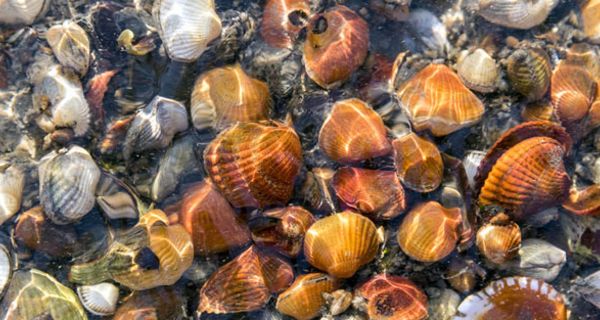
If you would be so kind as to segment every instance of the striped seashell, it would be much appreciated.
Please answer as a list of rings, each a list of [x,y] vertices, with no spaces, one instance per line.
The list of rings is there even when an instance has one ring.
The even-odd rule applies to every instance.
[[[137,219],[139,215],[138,206],[138,198],[133,188],[117,178],[103,171],[96,192],[96,201],[106,216],[110,219],[120,219],[124,218],[133,219]]]
[[[507,215],[500,213],[492,218],[490,222],[484,225],[477,231],[476,244],[480,251],[487,259],[493,263],[500,265],[511,259],[516,257],[521,244],[521,231],[518,225],[510,220]]]
[[[18,25],[21,24],[29,25],[39,18],[43,17],[46,13],[51,0],[30,0],[26,1],[20,0],[0,0],[0,24]]]
[[[87,72],[89,66],[90,54],[90,43],[86,32],[76,23],[70,20],[65,20],[62,24],[56,25],[47,30],[46,38],[58,61],[65,67],[71,68],[77,72],[80,76],[84,76]]]
[[[569,129],[575,123],[585,118],[595,97],[597,85],[596,82],[588,70],[581,64],[568,61],[561,61],[554,70],[551,80],[551,98],[557,117],[563,125]]]
[[[0,162],[0,225],[6,221],[19,211],[21,204],[25,180],[25,176],[21,170],[15,166],[7,162]]]
[[[77,287],[77,293],[84,308],[94,315],[104,316],[114,314],[117,306],[117,302],[119,298],[119,288],[111,283],[104,282],[95,285],[83,286]]]
[[[436,145],[412,132],[408,134],[400,137],[392,141],[392,145],[394,150],[394,161],[397,175],[402,183],[408,188],[420,192],[430,192],[438,188],[442,181],[444,169],[444,164],[440,153]]]
[[[544,50],[537,48],[516,49],[509,57],[507,63],[507,75],[512,85],[513,89],[525,96],[528,101],[535,101],[541,99],[546,93],[550,86],[552,72],[549,58],[547,54]]]
[[[506,27],[516,29],[529,29],[543,23],[559,1],[555,0],[542,0],[538,1],[518,0],[478,0],[476,6],[476,10],[478,14],[490,22]]]
[[[369,319],[378,320],[394,319],[401,320],[419,320],[428,318],[428,304],[426,294],[411,281],[406,278],[398,276],[382,274],[379,274],[372,277],[358,288],[357,294],[367,300],[367,311]]]
[[[309,0],[267,0],[264,9],[262,23],[260,27],[260,34],[263,40],[270,46],[276,48],[292,48],[301,31],[306,25],[311,14],[310,5]]]
[[[338,281],[327,274],[319,273],[311,273],[298,276],[292,285],[278,296],[276,304],[277,310],[283,314],[293,317],[294,319],[305,320],[311,319],[317,317],[326,303],[325,299],[323,296],[324,293],[330,293],[336,289],[339,285]]]
[[[457,67],[457,73],[466,86],[473,90],[484,93],[493,92],[496,88],[499,72],[496,62],[485,50],[479,48],[469,54],[458,62]]]

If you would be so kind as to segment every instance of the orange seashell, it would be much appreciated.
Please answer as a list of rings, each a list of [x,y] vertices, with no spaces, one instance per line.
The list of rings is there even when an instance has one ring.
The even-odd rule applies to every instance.
[[[299,206],[289,206],[289,207],[273,209],[264,212],[262,216],[266,217],[276,219],[275,223],[268,226],[252,232],[252,238],[257,245],[265,247],[273,247],[280,253],[289,257],[296,257],[302,249],[304,236],[306,232],[316,219],[309,211]]]
[[[581,10],[581,16],[583,29],[586,36],[593,42],[597,44],[600,43],[600,22],[598,18],[600,15],[600,1],[596,0],[588,0],[582,1]]]
[[[278,296],[276,306],[278,311],[295,319],[306,320],[314,318],[318,316],[326,302],[323,293],[330,293],[339,287],[338,281],[326,274],[320,273],[312,273],[298,276],[292,285]]]
[[[554,117],[554,106],[548,101],[542,100],[526,105],[523,109],[521,113],[522,118],[527,121],[553,121]]]
[[[349,78],[363,63],[367,56],[369,41],[369,35],[368,24],[357,14],[346,6],[336,5],[323,13],[315,15],[311,18],[308,27],[307,39],[304,45],[304,63],[306,71],[309,77],[320,86],[327,89],[338,86]]]
[[[457,208],[446,208],[434,201],[429,201],[414,208],[406,215],[401,224],[397,236],[398,242],[403,252],[413,259],[422,262],[434,262],[442,260],[450,254],[454,250],[459,239],[459,227],[462,221],[461,209]]]
[[[135,117],[133,116],[127,116],[127,117],[117,120],[109,126],[105,135],[100,144],[100,150],[101,154],[112,153],[116,151],[120,143],[124,141],[129,125]]]
[[[517,256],[521,243],[521,232],[519,226],[515,223],[511,221],[507,215],[500,213],[491,219],[490,223],[483,226],[478,230],[476,238],[476,244],[482,254],[491,262],[497,264],[502,264],[511,259]]]
[[[308,262],[315,267],[326,272],[335,277],[344,278],[350,278],[361,267],[374,259],[380,243],[375,225],[367,218],[359,214],[348,211],[344,211],[319,220],[312,225],[306,234],[304,244],[304,253]]]
[[[471,320],[478,319],[500,319],[523,320],[535,319],[552,320],[567,320],[567,310],[560,293],[555,290],[552,286],[540,280],[526,277],[508,277],[493,282],[480,292],[471,295],[465,298],[458,307],[458,311],[455,320],[467,319]]]
[[[349,99],[336,102],[331,112],[324,122],[319,133],[319,145],[322,151],[332,160],[343,163],[353,163],[388,154],[391,150],[391,146],[386,136],[386,129],[380,116],[365,103],[358,99]]]
[[[438,188],[442,180],[444,168],[442,157],[436,145],[412,132],[392,141],[392,145],[394,150],[394,160],[397,174],[399,178],[406,187],[419,192],[430,192]]]
[[[391,171],[373,170],[358,168],[343,167],[337,170],[333,182],[334,189],[338,197],[346,206],[356,210],[375,219],[392,219],[401,214],[406,209],[406,201],[403,187],[401,185],[395,172]]]
[[[222,266],[205,282],[200,291],[200,299],[198,311],[217,314],[253,311],[262,308],[268,301],[272,293],[279,291],[293,281],[293,273],[291,265],[279,258],[260,252],[255,246],[251,246],[232,261]]]
[[[294,181],[300,170],[302,163],[302,151],[300,141],[293,129],[277,122],[271,122],[270,124],[246,123],[239,123],[218,135],[207,147],[204,152],[204,166],[207,173],[218,188],[234,207],[263,207],[271,205],[285,205],[292,195]]]
[[[402,107],[409,117],[416,131],[429,130],[436,136],[444,136],[465,127],[472,125],[480,120],[484,112],[484,105],[461,81],[457,74],[448,67],[440,64],[433,64],[424,68],[399,87],[396,92],[401,102]]]
[[[578,215],[587,215],[596,216],[600,215],[600,187],[599,183],[594,185],[591,185],[581,190],[571,189],[569,196],[562,204],[563,208],[572,213]]]
[[[139,320],[180,319],[185,317],[184,312],[185,300],[183,299],[184,295],[171,287],[159,287],[157,288],[140,291],[134,291],[132,295],[126,298],[125,302],[119,306],[113,318],[115,320],[130,320],[134,319]]]
[[[561,61],[554,71],[551,80],[551,97],[557,117],[563,124],[567,126],[584,118],[587,114],[596,92],[596,83],[587,69],[578,64],[565,61]]]
[[[359,287],[356,293],[367,300],[367,307],[369,319],[378,320],[416,320],[428,318],[428,306],[427,297],[424,292],[408,279],[403,277],[383,274],[380,274],[373,277]]]
[[[268,0],[265,5],[260,30],[260,35],[267,44],[275,48],[292,48],[300,32],[306,25],[311,12],[308,0]]]

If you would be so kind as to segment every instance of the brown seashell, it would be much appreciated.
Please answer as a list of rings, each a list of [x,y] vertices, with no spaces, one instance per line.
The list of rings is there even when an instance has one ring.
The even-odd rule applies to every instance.
[[[323,13],[315,15],[311,18],[308,27],[307,39],[304,45],[304,64],[308,76],[321,87],[328,89],[338,86],[345,81],[362,65],[366,58],[369,44],[369,35],[368,24],[357,14],[346,6],[336,5]]]
[[[599,44],[600,42],[600,22],[598,18],[600,15],[600,1],[596,0],[589,0],[585,1],[582,1],[581,10],[581,17],[583,30],[586,36],[594,43]]]
[[[335,172],[335,171],[329,168],[314,168],[307,173],[306,179],[302,187],[301,192],[306,202],[308,202],[313,209],[318,211],[333,212],[336,210],[334,191],[332,186],[332,182]]]
[[[277,310],[283,314],[290,316],[296,319],[311,319],[317,317],[320,313],[322,308],[326,303],[323,293],[329,293],[335,290],[338,286],[338,281],[326,274],[320,273],[311,273],[298,276],[292,285],[278,296],[276,304]]]
[[[473,261],[466,262],[463,257],[456,257],[451,260],[446,273],[446,279],[451,286],[453,288],[461,293],[467,293],[473,290],[477,282],[477,276],[473,267],[472,268]]]
[[[391,150],[391,146],[386,136],[386,129],[380,116],[365,103],[358,99],[349,99],[336,102],[331,112],[324,122],[319,133],[319,145],[322,151],[332,160],[342,163],[353,163],[388,154]]]
[[[458,208],[446,208],[434,201],[430,201],[419,205],[411,210],[404,218],[398,232],[397,238],[402,251],[410,257],[415,260],[423,262],[434,262],[442,260],[446,257],[454,250],[459,239],[459,228],[462,219],[461,210]]]
[[[348,211],[344,211],[319,220],[312,225],[306,234],[304,244],[304,253],[308,262],[315,267],[326,272],[335,277],[344,278],[350,278],[361,267],[374,259],[380,243],[375,225],[367,218],[359,214]],[[332,241],[335,237],[336,241]]]
[[[383,274],[380,274],[373,277],[359,287],[356,293],[367,300],[367,308],[369,319],[378,320],[394,319],[395,320],[418,320],[428,318],[428,306],[427,297],[424,292],[408,279],[403,277]]]
[[[276,48],[292,48],[299,35],[301,30],[306,26],[311,12],[308,0],[268,0],[265,5],[260,30],[260,34],[263,40],[270,46]]]
[[[397,174],[399,178],[406,187],[419,192],[430,192],[438,188],[442,180],[444,168],[442,157],[436,145],[412,132],[407,135],[395,139],[392,143],[394,151],[394,160]]]
[[[120,305],[115,314],[112,320],[148,320],[171,319],[180,319],[184,318],[184,308],[185,302],[183,294],[172,287],[159,287],[157,288],[140,291],[134,291],[132,295],[127,298],[124,303]]]
[[[478,230],[476,238],[476,244],[482,254],[491,262],[497,264],[502,264],[511,259],[517,256],[521,243],[521,232],[519,226],[515,223],[511,221],[507,215],[500,213],[491,219],[489,223],[483,226]]]
[[[290,207],[272,209],[264,212],[263,217],[274,219],[275,222],[263,228],[252,231],[252,238],[257,245],[264,247],[272,247],[282,254],[289,257],[296,257],[302,249],[304,236],[306,232],[316,219],[309,211],[299,206],[288,206]]]
[[[436,136],[444,136],[460,129],[471,125],[479,121],[484,112],[484,105],[461,81],[457,74],[445,65],[433,64],[424,68],[399,87],[396,92],[400,99],[402,107],[409,117],[416,131],[429,130]]]
[[[596,92],[596,83],[587,69],[578,64],[565,61],[561,61],[553,72],[551,80],[551,97],[555,110],[557,116],[563,125],[568,126],[584,118],[587,114]]]
[[[302,151],[300,141],[293,129],[277,122],[270,122],[269,124],[247,123],[239,123],[218,135],[207,147],[204,152],[204,167],[213,182],[234,207],[263,207],[271,205],[285,205],[292,195],[294,181],[300,170],[302,163]]]
[[[544,100],[540,100],[542,101],[537,101],[529,104],[524,107],[521,113],[521,117],[526,121],[554,121],[554,107],[550,101]]]
[[[507,75],[512,85],[513,89],[525,96],[528,101],[535,101],[541,99],[546,93],[550,85],[550,81],[552,72],[549,58],[547,54],[544,50],[537,48],[516,49],[509,57],[507,61]]]
[[[571,189],[569,196],[562,204],[563,208],[572,213],[578,215],[587,215],[596,216],[600,215],[600,184],[594,184],[580,190]]]
[[[373,170],[358,168],[343,167],[337,170],[333,182],[334,189],[339,199],[347,206],[375,219],[389,220],[394,218],[401,214],[406,208],[406,200],[404,190],[394,171]]]
[[[378,105],[386,97],[388,97],[392,87],[392,78],[394,70],[394,61],[381,54],[375,53],[368,56],[363,66],[366,71],[358,80],[359,86],[359,97],[371,105]]]

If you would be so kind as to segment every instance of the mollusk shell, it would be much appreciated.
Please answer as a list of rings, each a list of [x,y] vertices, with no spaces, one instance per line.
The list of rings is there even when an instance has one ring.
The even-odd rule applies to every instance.
[[[592,304],[597,308],[600,308],[600,271],[597,271],[579,281],[581,283],[577,283],[577,290],[583,297],[586,300]]]
[[[419,192],[430,192],[438,188],[443,178],[444,166],[441,155],[435,144],[411,132],[407,135],[395,139],[392,143],[394,150],[394,161],[398,177],[406,187]]]
[[[490,261],[496,264],[501,264],[517,256],[521,241],[521,232],[519,226],[515,223],[510,221],[508,217],[502,213],[493,218],[489,223],[481,227],[477,232],[476,244],[482,254]]]
[[[477,0],[477,11],[480,16],[491,22],[505,27],[517,29],[529,29],[543,23],[559,1],[555,0],[542,0],[538,1],[518,0]]]
[[[184,304],[185,304],[184,295],[179,292],[172,287],[159,287],[157,288],[140,291],[134,291],[117,310],[113,318],[115,320],[129,320],[133,319],[140,320],[179,319],[183,319],[185,311]]]
[[[120,219],[125,218],[134,219],[138,218],[138,199],[132,188],[115,177],[105,172],[103,172],[96,190],[96,201],[106,216],[111,219]]]
[[[45,15],[51,0],[33,0],[29,1],[15,0],[2,0],[0,3],[0,23],[12,25],[24,24],[29,25],[39,18]]]
[[[407,26],[410,31],[410,35],[412,39],[407,42],[411,42],[416,40],[419,45],[410,50],[419,51],[425,53],[429,53],[432,51],[437,54],[448,52],[450,45],[447,38],[447,32],[446,25],[440,21],[435,13],[424,9],[415,9],[410,12],[406,26]]]
[[[306,179],[301,191],[306,202],[308,202],[313,209],[318,211],[331,212],[335,211],[336,206],[334,202],[335,201],[334,190],[332,186],[332,180],[336,171],[329,168],[317,167],[308,172]]]
[[[289,207],[272,209],[264,212],[262,216],[275,220],[274,225],[260,230],[253,230],[252,235],[253,241],[258,245],[262,247],[274,247],[280,253],[289,257],[296,257],[302,249],[303,242],[305,233],[317,219],[307,210],[299,206],[287,206]]]
[[[46,36],[47,40],[51,47],[56,58],[63,66],[71,68],[76,71],[82,76],[86,74],[89,66],[90,52],[90,43],[86,32],[76,23],[66,19],[62,24],[53,26],[47,31]]]
[[[308,0],[267,0],[263,12],[263,19],[260,28],[260,34],[264,41],[270,46],[276,48],[292,48],[296,39],[306,24],[311,12]]]
[[[528,101],[535,101],[541,99],[547,92],[550,85],[552,72],[549,58],[547,54],[544,50],[537,48],[516,49],[509,57],[507,63],[507,75],[514,89],[526,97]]]
[[[0,297],[2,297],[8,287],[10,282],[12,278],[13,268],[13,263],[15,258],[12,253],[8,246],[8,240],[6,243],[0,244]]]
[[[19,211],[21,204],[25,180],[23,172],[15,166],[8,163],[0,163],[0,225],[10,218]]]
[[[72,224],[63,225],[59,225],[51,223],[44,214],[43,209],[39,206],[30,209],[20,214],[14,229],[14,240],[20,248],[25,247],[38,252],[46,254],[52,257],[71,257],[78,247],[78,240],[76,231]]]
[[[373,277],[359,287],[357,293],[367,300],[367,308],[369,319],[380,320],[392,319],[403,320],[418,320],[428,318],[428,309],[427,297],[424,292],[408,279],[403,277],[383,274],[380,274]]]
[[[152,200],[156,202],[163,200],[175,191],[182,177],[194,173],[198,168],[198,160],[196,154],[196,140],[193,134],[188,134],[180,139],[176,139],[163,155],[160,160],[158,171],[152,183],[151,194]]]
[[[474,262],[472,261],[466,261],[463,257],[457,256],[451,260],[451,261],[446,274],[446,279],[452,288],[462,293],[466,293],[470,292],[474,288],[477,283],[477,279],[474,268],[472,267]]]
[[[335,87],[345,81],[362,65],[366,58],[368,49],[369,39],[368,25],[360,16],[350,9],[340,4],[320,14],[314,15],[309,22],[307,39],[304,45],[304,63],[308,76],[320,86],[327,89]]]
[[[468,180],[469,186],[473,187],[475,183],[475,177],[479,168],[481,161],[485,158],[486,152],[474,150],[472,151],[467,151],[465,156],[463,160],[464,169]]]
[[[551,121],[555,122],[555,111],[551,101],[544,99],[527,104],[523,109],[521,113],[521,117],[526,121]]]
[[[596,43],[600,43],[600,23],[598,20],[598,16],[600,16],[600,1],[596,0],[589,0],[587,1],[583,1],[581,8],[581,16],[583,28],[585,34],[592,42]]]
[[[479,121],[484,112],[484,107],[482,103],[461,81],[457,74],[445,65],[433,64],[424,68],[399,87],[396,92],[400,99],[402,107],[409,117],[415,129],[419,131],[428,129],[436,136],[444,136]]]
[[[271,122],[267,124],[249,123],[239,123],[223,132],[208,145],[204,152],[204,166],[206,171],[220,191],[234,207],[263,207],[276,204],[285,205],[292,195],[294,181],[300,170],[302,162],[302,151],[299,138],[293,129],[277,122]]]
[[[77,293],[83,306],[90,312],[96,315],[110,315],[114,313],[116,309],[119,296],[119,288],[110,283],[99,283],[99,284],[87,286],[81,286],[77,288]]]
[[[514,274],[543,280],[549,282],[554,281],[567,261],[567,253],[561,249],[545,241],[538,239],[524,239],[518,254],[518,258],[503,265]]]
[[[301,275],[297,277],[290,287],[280,294],[277,299],[276,306],[277,310],[283,314],[287,315],[300,320],[316,318],[320,313],[322,308],[326,302],[323,293],[329,293],[335,290],[338,286],[338,281],[326,274],[320,273],[311,273],[309,274]]]
[[[596,92],[596,83],[589,72],[582,65],[568,62],[569,61],[561,61],[556,68],[553,73],[551,81],[551,97],[555,110],[557,116],[563,125],[567,126],[584,118],[588,113],[590,106],[594,99]]]
[[[596,216],[600,215],[600,184],[595,184],[580,190],[572,189],[569,194],[569,196],[562,205],[564,209],[574,214],[579,215],[589,215]]]
[[[457,69],[458,75],[466,86],[473,90],[485,93],[495,91],[499,71],[496,62],[485,50],[478,48],[458,62]]]

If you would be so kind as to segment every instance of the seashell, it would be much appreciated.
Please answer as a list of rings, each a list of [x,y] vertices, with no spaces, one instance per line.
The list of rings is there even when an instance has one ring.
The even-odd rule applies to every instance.
[[[323,295],[329,308],[329,313],[333,316],[339,315],[345,312],[349,308],[352,303],[353,299],[353,295],[352,293],[342,289],[339,289],[332,292],[331,294],[325,293]]]
[[[307,75],[322,88],[328,89],[338,86],[349,78],[363,63],[367,56],[369,37],[368,24],[357,14],[346,6],[336,5],[323,13],[312,16],[307,27],[307,39],[304,45],[304,63]]]
[[[447,32],[446,27],[438,18],[435,14],[430,11],[422,9],[416,9],[411,11],[407,22],[407,26],[411,33],[411,41],[417,40],[421,47],[414,48],[419,51],[433,51],[439,53],[447,52],[450,46],[447,39]]]
[[[0,310],[2,319],[39,319],[47,317],[57,320],[83,320],[88,318],[76,294],[69,288],[65,286],[48,274],[36,269],[31,269],[27,270],[19,270],[15,272],[5,297],[2,302]]]
[[[457,67],[457,72],[460,78],[467,87],[473,90],[484,93],[492,92],[495,90],[499,72],[496,62],[484,49],[478,48],[458,62]]]
[[[219,37],[221,33],[221,21],[215,10],[215,5],[214,0],[161,0],[155,2],[152,12],[165,48],[168,55],[172,60],[184,62],[192,62],[199,58],[211,42]]]
[[[404,21],[408,20],[411,0],[390,1],[388,0],[369,0],[369,8],[373,11],[378,15],[383,15],[387,19],[395,21]]]
[[[100,153],[105,154],[110,154],[115,152],[125,139],[127,132],[129,126],[135,117],[134,115],[129,115],[129,116],[119,119],[113,122],[109,125],[103,138],[99,145],[99,149]]]
[[[114,314],[117,307],[117,302],[119,298],[119,289],[111,283],[104,282],[94,285],[77,287],[77,293],[81,302],[85,308],[87,310],[93,314],[103,316]]]
[[[458,308],[458,314],[452,319],[456,320],[465,319],[513,319],[517,320],[534,319],[546,319],[567,320],[567,310],[560,293],[555,290],[552,286],[540,280],[526,277],[508,277],[490,283],[486,288],[479,292],[466,297],[461,303]]]
[[[263,40],[270,46],[276,48],[287,48],[291,50],[301,31],[306,25],[311,14],[310,5],[309,1],[305,0],[270,0],[265,3],[262,22],[260,28],[260,34]]]
[[[396,172],[392,171],[373,170],[358,168],[343,167],[337,170],[333,180],[333,185],[338,198],[347,206],[375,219],[389,220],[394,218],[401,214],[406,208],[406,199],[403,187],[397,177]]]
[[[595,80],[600,80],[600,53],[597,48],[587,43],[578,43],[571,45],[567,51],[566,62],[573,64],[579,64],[588,71]]]
[[[427,297],[424,292],[408,279],[403,277],[383,274],[378,274],[371,278],[357,289],[357,294],[367,300],[367,308],[369,319],[379,320],[390,319],[407,320],[412,319],[416,320],[425,319],[429,316],[427,310],[428,304]]]
[[[571,189],[569,196],[562,204],[563,208],[572,213],[578,215],[587,215],[596,216],[600,215],[600,187],[599,183],[594,185],[591,185],[581,190]]]
[[[326,302],[322,294],[334,291],[339,285],[337,280],[326,274],[320,273],[311,273],[298,276],[289,288],[280,294],[277,299],[276,306],[277,310],[283,314],[293,317],[295,319],[311,319],[317,317],[321,312],[322,307],[324,307]]]
[[[598,23],[598,17],[600,14],[600,2],[596,0],[589,0],[587,1],[583,1],[581,7],[581,17],[583,30],[585,34],[591,42],[598,44],[600,43],[600,23]]]
[[[429,319],[434,320],[450,320],[456,314],[457,308],[462,298],[454,291],[450,289],[442,289],[438,295],[434,296],[429,296],[428,306]]]
[[[443,136],[465,127],[469,126],[479,121],[484,112],[484,107],[481,101],[463,84],[458,76],[447,65],[433,64],[424,68],[407,81],[402,84],[396,91],[401,103],[402,107],[410,119],[414,129],[420,131],[428,129],[436,136]]]
[[[476,9],[477,13],[488,21],[504,27],[516,29],[529,29],[534,27],[543,23],[554,8],[558,4],[557,0],[530,1],[524,0],[477,0]]]
[[[200,300],[197,312],[221,314],[252,311],[262,308],[269,300],[271,293],[275,293],[288,286],[293,280],[293,273],[291,265],[277,257],[268,255],[259,251],[256,247],[252,246],[233,260],[219,268],[204,284],[200,291]]]
[[[51,0],[34,0],[30,1],[12,0],[4,0],[0,2],[0,24],[19,25],[23,24],[30,25],[35,21],[45,15],[50,4]]]
[[[137,153],[147,150],[165,148],[170,144],[175,134],[184,131],[188,128],[188,120],[187,111],[184,105],[175,100],[156,96],[145,108],[137,112],[128,129],[125,141],[124,151],[124,157],[128,160],[134,151]]]
[[[538,239],[524,239],[518,254],[518,258],[509,262],[504,266],[513,274],[535,278],[550,282],[554,281],[560,272],[563,266],[566,264],[567,256],[566,252],[555,246],[545,241]]]
[[[482,151],[473,150],[471,151],[467,151],[463,160],[463,164],[467,177],[469,185],[472,188],[475,184],[475,177],[479,168],[481,161],[485,158],[486,152]]]
[[[299,206],[287,206],[289,207],[272,209],[264,212],[263,217],[274,220],[271,224],[257,230],[252,230],[252,237],[254,242],[258,245],[264,247],[272,247],[281,254],[290,257],[296,257],[302,249],[303,242],[305,233],[317,219],[307,210]]]
[[[442,260],[450,254],[454,250],[459,239],[459,228],[462,219],[461,210],[458,208],[446,208],[434,201],[430,201],[419,205],[412,209],[404,218],[399,228],[397,237],[399,245],[403,252],[413,259],[422,262],[434,262]]]
[[[113,318],[115,320],[146,319],[150,320],[167,319],[185,319],[185,306],[184,295],[172,287],[158,287],[152,289],[140,291],[134,291],[118,308]]]
[[[436,145],[425,139],[420,137],[416,134],[412,132],[392,141],[392,145],[394,150],[394,160],[397,174],[400,180],[407,187],[418,192],[430,192],[438,188],[442,180],[444,168],[442,157]]]
[[[386,129],[380,116],[365,103],[358,99],[340,100],[334,104],[331,112],[325,120],[320,130],[318,139],[320,148],[330,159],[342,163],[351,163],[385,155],[391,152],[391,146],[386,136]]]
[[[45,214],[56,224],[67,224],[79,220],[93,208],[95,203],[95,192],[100,176],[100,170],[88,152],[81,147],[74,145],[66,149],[51,152],[43,157],[38,168],[40,202],[44,209]]]
[[[271,122],[267,124],[249,123],[239,123],[223,132],[208,145],[204,152],[204,166],[206,171],[220,191],[234,207],[262,207],[279,204],[285,205],[292,195],[294,181],[300,170],[302,163],[302,151],[299,138],[293,129],[277,122]]]
[[[20,210],[21,203],[25,181],[25,177],[22,171],[17,167],[7,162],[2,161],[0,164],[0,225],[12,217],[16,213]]]
[[[512,85],[513,89],[525,96],[528,101],[535,101],[541,99],[549,89],[552,72],[550,64],[550,60],[547,54],[544,50],[537,48],[516,49],[508,58],[507,63],[507,76]]]
[[[600,308],[600,271],[597,271],[584,278],[576,280],[575,285],[575,290],[587,301],[592,304],[597,308]]]
[[[59,62],[65,67],[71,68],[76,71],[79,75],[84,76],[87,72],[89,66],[90,54],[90,43],[86,32],[76,23],[70,20],[65,20],[62,24],[56,25],[47,30],[46,38],[54,54]]]
[[[121,219],[125,218],[132,219],[137,219],[139,215],[138,206],[138,197],[134,191],[134,189],[115,177],[103,171],[96,190],[96,201],[102,210],[109,219]]]
[[[198,161],[195,150],[196,146],[196,140],[193,135],[189,134],[173,143],[162,156],[159,165],[158,171],[153,181],[151,189],[151,197],[153,201],[158,202],[164,199],[175,191],[181,178],[197,171],[197,167]]]
[[[306,180],[302,187],[301,192],[304,197],[305,201],[309,203],[311,207],[317,211],[332,212],[337,208],[334,202],[335,198],[332,182],[335,172],[335,171],[329,168],[314,168],[307,173]]]
[[[456,257],[451,260],[446,273],[446,279],[451,286],[451,287],[461,293],[467,293],[473,290],[478,281],[476,271],[474,267],[474,262],[471,260],[466,260],[461,257]]]
[[[551,101],[544,100],[540,100],[532,103],[527,104],[523,109],[521,113],[521,117],[526,121],[551,121],[555,122],[554,106],[552,105]]]
[[[14,239],[19,247],[26,247],[32,250],[46,254],[52,257],[71,257],[80,243],[75,229],[72,224],[62,225],[54,224],[47,219],[42,208],[39,206],[30,209],[20,214],[14,229]]]
[[[505,132],[488,152],[481,164],[476,179],[475,190],[479,190],[479,205],[496,205],[502,207],[509,216],[516,220],[521,220],[530,214],[541,211],[561,202],[566,198],[571,182],[563,163],[564,156],[570,151],[571,141],[569,136],[561,126],[550,122],[525,122]]]
[[[511,221],[507,215],[500,213],[492,218],[489,223],[483,226],[477,231],[476,244],[482,254],[491,262],[497,264],[502,264],[511,259],[516,257],[521,244],[521,232],[519,226],[515,223]]]
[[[561,61],[553,72],[551,80],[551,97],[557,117],[563,125],[567,126],[584,118],[587,114],[596,92],[596,83],[589,72],[577,62],[577,64],[566,61]]]
[[[382,54],[374,53],[368,56],[363,66],[365,72],[356,80],[359,84],[359,97],[370,105],[375,106],[375,109],[379,109],[380,116],[385,114],[377,107],[384,106],[389,102],[390,98],[389,94],[392,90],[392,80],[394,69],[394,61]]]
[[[374,259],[380,243],[375,225],[367,218],[359,214],[347,210],[321,219],[314,223],[306,233],[304,243],[304,253],[308,262],[315,267],[326,272],[335,277],[344,278],[350,278],[360,268]],[[336,241],[332,242],[331,237],[335,237]]]
[[[239,64],[212,69],[200,75],[196,81],[191,97],[191,104],[190,111],[194,127],[199,130],[210,128],[221,130],[237,122],[255,122],[268,119],[271,108],[271,100],[267,84],[246,74]]]

